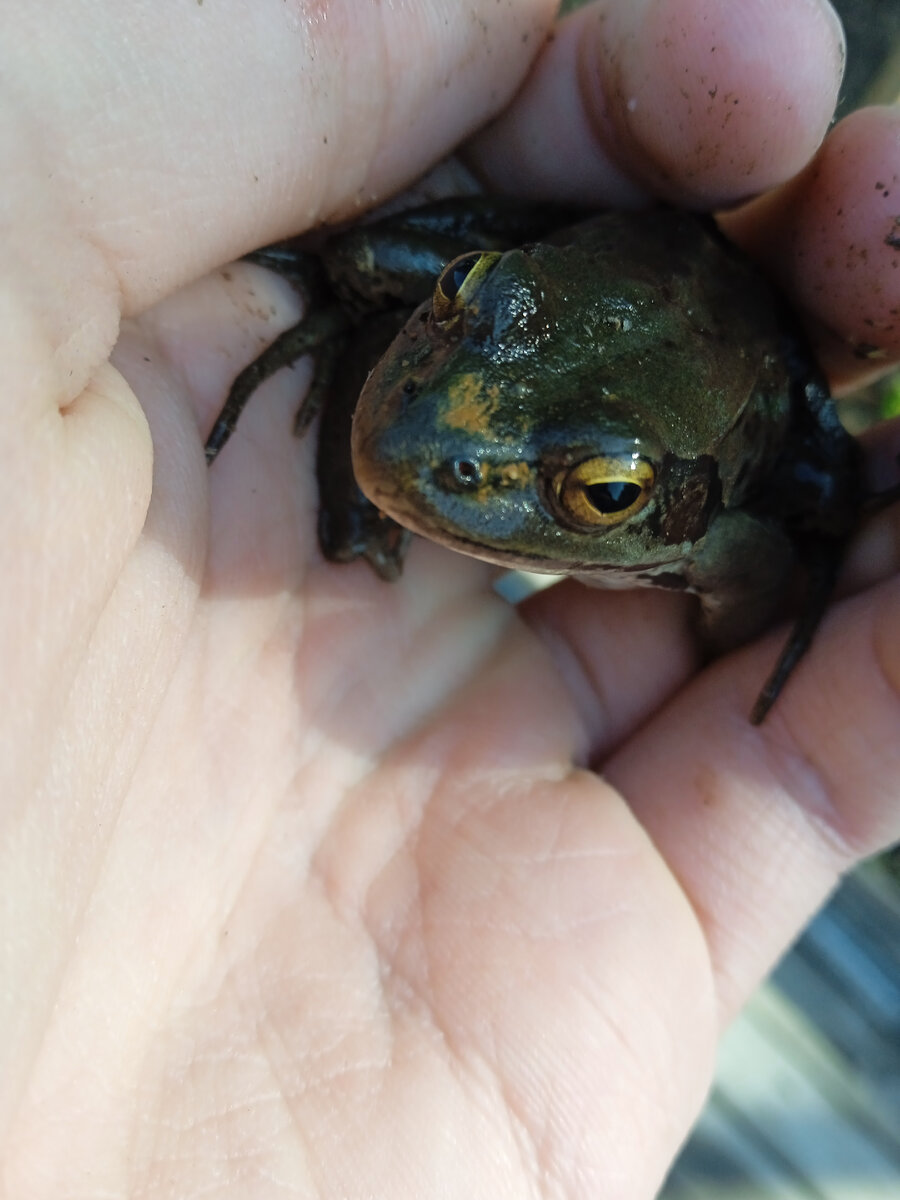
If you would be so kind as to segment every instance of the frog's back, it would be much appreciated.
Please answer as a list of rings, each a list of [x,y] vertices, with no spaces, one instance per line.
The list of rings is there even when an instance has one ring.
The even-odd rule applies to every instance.
[[[741,419],[749,405],[757,406],[770,430],[785,424],[789,407],[790,371],[783,352],[782,307],[769,283],[718,232],[713,221],[675,210],[661,209],[652,213],[612,212],[600,214],[547,239],[566,256],[552,264],[553,277],[567,279],[567,299],[579,306],[603,351],[590,357],[599,386],[631,412],[641,413],[671,452],[685,458],[718,451],[719,445]]]

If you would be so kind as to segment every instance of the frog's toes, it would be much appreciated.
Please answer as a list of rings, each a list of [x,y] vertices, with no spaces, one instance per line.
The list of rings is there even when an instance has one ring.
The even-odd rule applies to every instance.
[[[360,558],[365,558],[377,575],[386,582],[394,582],[399,578],[411,536],[410,532],[379,512],[367,501],[358,505],[351,505],[338,514],[324,508],[320,511],[318,525],[319,544],[325,559],[337,563],[348,563]]]

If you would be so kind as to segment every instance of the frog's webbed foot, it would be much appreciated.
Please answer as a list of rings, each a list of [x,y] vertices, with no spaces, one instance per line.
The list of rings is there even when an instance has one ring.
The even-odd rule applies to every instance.
[[[294,437],[304,438],[311,424],[326,405],[339,363],[340,357],[346,346],[346,338],[336,334],[320,345],[314,354],[314,368],[307,391],[295,415],[293,426]]]
[[[323,554],[330,562],[347,563],[363,557],[379,577],[387,582],[394,582],[400,577],[404,560],[412,535],[390,518],[382,514],[367,500],[358,493],[358,497],[343,497],[341,505],[327,504],[323,494],[318,523],[318,539]]]
[[[316,366],[313,381],[298,414],[294,429],[301,433],[306,429],[321,405],[328,383],[325,368],[331,365],[336,352],[329,349],[349,326],[349,319],[340,307],[334,306],[322,310],[310,312],[299,322],[279,335],[256,359],[240,372],[233,382],[223,407],[206,441],[205,450],[207,464],[211,464],[230,437],[244,408],[254,391],[265,381],[283,367],[290,366],[306,354],[318,351],[321,360]]]

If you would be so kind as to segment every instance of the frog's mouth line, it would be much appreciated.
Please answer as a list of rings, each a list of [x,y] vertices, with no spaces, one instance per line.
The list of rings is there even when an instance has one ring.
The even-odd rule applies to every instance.
[[[632,565],[576,560],[569,556],[557,560],[522,549],[506,550],[486,545],[484,541],[459,533],[444,533],[417,521],[415,512],[407,515],[401,504],[393,511],[379,506],[380,511],[416,535],[451,550],[506,569],[530,571],[539,574],[562,575],[588,575],[606,578],[609,586],[616,587],[615,576],[629,579],[628,587],[634,587],[639,581],[657,582],[655,577],[661,574],[678,574],[678,561],[660,560]]]
[[[556,573],[567,568],[561,565],[555,568],[548,565],[547,559],[524,550],[505,550],[486,546],[484,541],[456,532],[447,532],[439,527],[429,526],[415,509],[404,502],[405,496],[402,488],[393,488],[390,492],[382,488],[373,489],[378,495],[368,494],[368,498],[376,505],[380,513],[420,537],[469,556],[507,568],[532,570],[537,572]]]

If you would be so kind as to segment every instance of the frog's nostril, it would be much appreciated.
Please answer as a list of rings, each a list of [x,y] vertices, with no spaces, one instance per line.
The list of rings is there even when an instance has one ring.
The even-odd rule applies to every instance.
[[[464,488],[477,487],[481,481],[481,472],[479,464],[469,459],[455,459],[452,464],[453,477],[460,486]]]
[[[446,459],[434,468],[431,478],[434,485],[439,492],[452,495],[476,492],[485,482],[487,475],[487,467],[476,458],[461,457]]]

